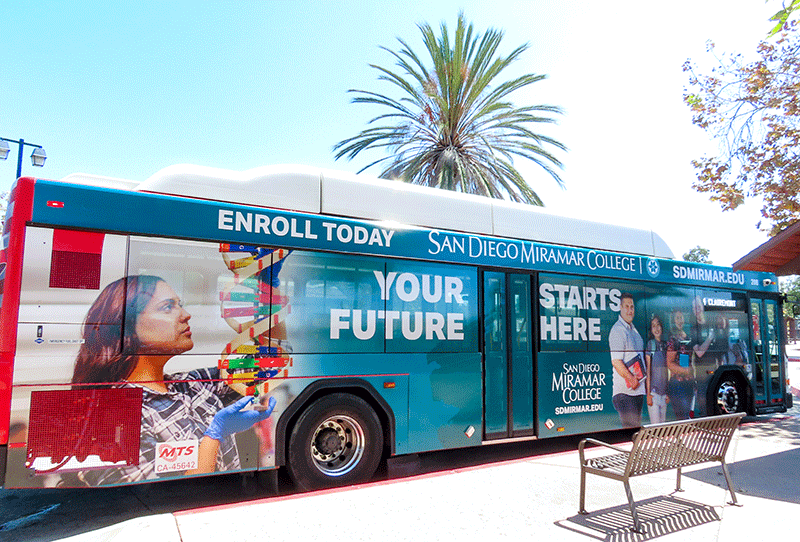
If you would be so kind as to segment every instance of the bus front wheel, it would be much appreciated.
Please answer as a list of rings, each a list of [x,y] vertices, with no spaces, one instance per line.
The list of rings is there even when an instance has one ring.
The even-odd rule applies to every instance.
[[[723,414],[730,414],[745,411],[745,400],[744,389],[738,379],[734,378],[729,375],[725,375],[719,382],[716,388],[715,394],[714,413],[718,415]]]
[[[290,434],[287,458],[287,469],[296,486],[303,491],[368,481],[374,474],[380,461],[383,447],[382,431],[379,419],[372,408],[361,398],[347,393],[335,393],[318,399],[301,414]]]

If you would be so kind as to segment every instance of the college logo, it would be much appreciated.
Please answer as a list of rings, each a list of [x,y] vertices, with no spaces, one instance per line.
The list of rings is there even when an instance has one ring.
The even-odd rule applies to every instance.
[[[660,270],[660,266],[657,260],[649,258],[646,266],[648,274],[655,279],[659,274]]]

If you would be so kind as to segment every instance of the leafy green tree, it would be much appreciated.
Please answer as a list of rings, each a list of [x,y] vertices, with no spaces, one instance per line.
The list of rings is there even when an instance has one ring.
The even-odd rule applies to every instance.
[[[779,279],[779,291],[786,296],[783,306],[784,317],[796,318],[800,317],[800,277],[782,278]]]
[[[701,263],[712,264],[714,263],[710,260],[710,249],[703,248],[698,245],[683,255],[683,260],[685,261]]]
[[[367,149],[388,149],[389,155],[371,162],[360,171],[381,163],[381,176],[423,185],[541,205],[542,201],[513,165],[514,156],[531,160],[543,169],[563,188],[563,182],[557,171],[563,164],[550,150],[566,151],[565,146],[552,138],[534,131],[535,126],[554,122],[561,109],[551,105],[514,106],[508,95],[544,79],[545,75],[527,74],[502,82],[500,75],[528,48],[527,44],[519,46],[505,57],[497,53],[504,32],[491,28],[483,34],[477,33],[460,12],[453,37],[443,21],[439,37],[428,23],[418,25],[425,48],[424,55],[419,55],[401,38],[399,52],[381,47],[395,58],[396,70],[370,65],[379,72],[378,80],[391,84],[401,97],[395,98],[383,93],[353,89],[353,103],[378,105],[386,111],[370,121],[370,127],[335,145],[336,158],[352,158]]]
[[[773,36],[781,31],[786,29],[790,19],[793,13],[800,10],[800,0],[787,0],[782,2],[783,8],[771,17],[770,20],[776,23],[769,33],[769,37]]]
[[[693,122],[720,143],[718,156],[700,158],[693,161],[698,176],[693,186],[698,191],[709,194],[711,200],[719,202],[723,210],[733,210],[750,197],[762,200],[761,214],[770,227],[773,235],[800,218],[800,74],[800,29],[796,22],[785,22],[785,31],[760,43],[757,49],[757,57],[747,62],[742,55],[715,55],[713,42],[709,44],[709,50],[714,56],[717,65],[710,74],[701,74],[694,63],[687,61],[683,67],[689,78],[689,85],[684,94],[684,101],[691,109]]]

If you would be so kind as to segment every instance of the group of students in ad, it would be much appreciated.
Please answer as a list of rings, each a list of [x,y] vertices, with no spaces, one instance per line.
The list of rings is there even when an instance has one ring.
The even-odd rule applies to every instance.
[[[747,365],[747,352],[741,338],[731,342],[729,328],[729,321],[721,312],[711,321],[707,318],[702,299],[697,296],[693,298],[691,321],[687,321],[684,311],[677,309],[670,311],[666,326],[661,316],[654,314],[650,316],[646,343],[633,324],[635,313],[635,302],[631,294],[622,293],[618,320],[609,331],[609,345],[613,370],[613,389],[612,402],[619,415],[622,427],[638,427],[642,425],[642,413],[646,402],[650,423],[659,423],[667,420],[670,405],[674,419],[686,419],[697,413],[705,416],[707,411],[705,386],[713,370],[724,364]]]

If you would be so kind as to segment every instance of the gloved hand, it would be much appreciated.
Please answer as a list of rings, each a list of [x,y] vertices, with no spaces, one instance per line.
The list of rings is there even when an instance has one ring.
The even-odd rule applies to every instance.
[[[268,408],[262,411],[254,410],[243,411],[244,408],[253,401],[253,397],[249,396],[241,399],[231,405],[220,410],[214,417],[204,435],[218,441],[221,441],[234,434],[248,429],[258,422],[267,419],[271,414],[277,402],[273,396],[269,398]]]

